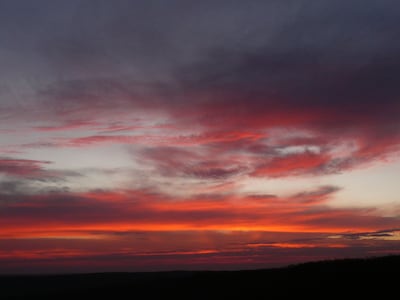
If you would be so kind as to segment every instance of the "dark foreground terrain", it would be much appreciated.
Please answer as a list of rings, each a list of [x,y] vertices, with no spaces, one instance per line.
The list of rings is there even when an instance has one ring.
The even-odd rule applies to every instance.
[[[112,273],[36,276],[0,276],[0,299],[205,299],[281,299],[289,296],[299,298],[304,296],[308,298],[323,299],[337,298],[346,299],[350,296],[359,299],[363,297],[373,297],[377,299],[400,299],[400,256],[387,256],[377,258],[340,260],[309,263],[278,269],[256,270],[247,271],[189,272],[184,271],[151,273]]]

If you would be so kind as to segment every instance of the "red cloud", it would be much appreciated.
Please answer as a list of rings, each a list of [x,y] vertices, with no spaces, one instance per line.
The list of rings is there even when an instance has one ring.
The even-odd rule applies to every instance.
[[[271,197],[271,195],[255,197],[233,196],[215,199],[203,197],[187,199],[174,199],[145,191],[97,192],[73,195],[24,196],[22,202],[7,203],[0,212],[0,225],[2,229],[0,236],[0,261],[3,270],[26,272],[26,270],[63,270],[73,271],[120,270],[155,270],[175,268],[229,268],[272,266],[332,257],[363,256],[386,251],[398,251],[399,241],[353,239],[349,232],[366,234],[380,229],[391,228],[399,220],[371,215],[362,210],[329,208],[324,206],[330,195],[336,191],[336,187],[322,187],[313,191],[302,192],[287,198]]]
[[[272,97],[265,89],[253,95],[247,90],[239,86],[201,87],[196,85],[190,88],[185,95],[190,101],[183,101],[179,92],[175,96],[179,101],[156,100],[148,101],[133,98],[123,84],[114,83],[110,85],[119,88],[124,97],[113,110],[113,104],[99,96],[99,106],[94,110],[90,109],[92,102],[78,97],[74,103],[74,107],[81,108],[78,113],[68,113],[64,118],[65,127],[43,127],[38,129],[46,131],[67,130],[83,126],[88,129],[93,125],[103,124],[85,136],[59,137],[55,131],[45,142],[28,144],[24,147],[46,146],[61,147],[93,147],[109,144],[125,144],[140,147],[177,147],[190,146],[195,152],[200,148],[213,155],[213,161],[219,161],[221,166],[211,166],[209,158],[198,158],[196,167],[181,175],[204,177],[225,177],[242,172],[255,176],[279,177],[334,173],[380,160],[399,151],[400,140],[397,119],[392,116],[398,108],[394,103],[390,102],[392,109],[384,107],[379,111],[372,102],[366,103],[363,113],[358,112],[356,105],[349,103],[351,109],[343,111],[340,106],[332,102],[322,105],[316,100],[298,99],[283,95]],[[161,115],[166,126],[137,127],[137,117],[130,108],[137,105],[141,114],[156,120]],[[277,148],[294,147],[292,146],[319,147],[319,153],[309,152],[283,155],[275,152]],[[354,143],[355,149],[348,153],[339,155],[334,151],[344,142]],[[246,168],[229,167],[234,153],[239,156]],[[111,125],[100,120],[111,119],[112,114],[116,114],[125,121]],[[269,135],[276,129],[286,129],[279,138]],[[133,134],[115,134],[134,128],[139,129]],[[88,82],[89,90],[100,87],[99,83]],[[68,85],[64,87],[73,94],[72,88],[76,88],[75,84]],[[144,130],[157,127],[157,132],[150,134]],[[85,82],[79,82],[78,86],[85,91]],[[386,120],[382,111],[387,112],[391,117]],[[296,133],[309,133],[306,137]],[[79,121],[86,116],[87,121]],[[375,107],[380,113],[375,114]],[[94,114],[99,109],[99,115]]]
[[[289,154],[284,156],[272,158],[269,162],[256,168],[252,175],[257,176],[262,176],[277,177],[294,175],[307,174],[311,174],[316,173],[326,165],[328,164],[331,159],[328,155],[322,154],[317,154],[309,152],[303,152],[305,153]]]
[[[272,197],[268,195],[264,197],[227,196],[209,197],[200,196],[188,199],[173,199],[164,195],[141,191],[101,192],[76,195],[71,194],[39,196],[21,196],[19,201],[10,200],[0,211],[0,222],[3,237],[24,236],[60,236],[69,235],[73,232],[84,233],[96,231],[109,232],[142,231],[229,230],[296,232],[332,232],[363,231],[394,228],[398,220],[394,218],[374,216],[368,211],[353,209],[338,209],[328,208],[325,204],[331,194],[338,189],[334,187],[323,187],[314,191],[300,193],[287,198]]]

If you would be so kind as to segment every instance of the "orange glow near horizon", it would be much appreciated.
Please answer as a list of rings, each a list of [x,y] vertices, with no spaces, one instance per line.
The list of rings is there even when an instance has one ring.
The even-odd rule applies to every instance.
[[[113,233],[136,232],[156,232],[199,231],[234,232],[234,231],[249,232],[306,233],[330,233],[334,234],[358,232],[374,232],[378,227],[355,227],[351,228],[335,227],[314,227],[282,225],[221,224],[168,224],[144,223],[140,224],[112,223],[110,224],[71,225],[58,225],[52,224],[40,226],[31,226],[28,228],[15,227],[3,228],[5,229],[0,236],[0,238],[62,238],[100,239],[109,239],[110,237],[107,232]],[[103,232],[99,235],[95,232]]]
[[[200,1],[181,6],[179,1],[154,1],[100,1],[92,1],[71,0],[57,6],[50,1],[1,1],[0,36],[5,39],[0,48],[0,273],[85,272],[261,268],[335,257],[365,257],[380,253],[397,253],[400,248],[400,191],[398,182],[400,171],[400,89],[396,79],[400,71],[398,44],[399,26],[396,1],[377,1],[372,5],[346,5],[339,1],[275,1]]]

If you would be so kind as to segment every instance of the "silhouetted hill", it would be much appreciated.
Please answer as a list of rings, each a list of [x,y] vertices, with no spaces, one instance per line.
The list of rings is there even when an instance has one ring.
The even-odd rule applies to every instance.
[[[278,269],[273,269],[241,271],[204,271],[196,272],[186,271],[143,273],[111,273],[31,276],[0,276],[0,299],[205,299],[279,299],[289,297],[303,297],[323,299],[334,297],[346,298],[350,296],[359,298],[369,296],[374,296],[383,299],[384,295],[394,295],[390,298],[397,299],[400,289],[400,256],[386,256],[377,258],[336,260],[307,263]]]

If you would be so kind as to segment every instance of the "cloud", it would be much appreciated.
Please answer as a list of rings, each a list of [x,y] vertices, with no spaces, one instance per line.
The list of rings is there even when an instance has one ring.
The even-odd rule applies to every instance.
[[[92,128],[99,125],[95,122],[91,121],[75,120],[69,120],[64,123],[65,124],[57,125],[59,124],[44,126],[38,126],[34,127],[34,129],[41,132],[62,131],[76,130],[84,128]]]
[[[222,266],[226,265],[251,266],[300,260],[305,257],[325,258],[396,250],[398,232],[386,228],[397,228],[398,218],[378,215],[383,211],[367,208],[334,208],[329,205],[341,188],[328,184],[283,196],[260,190],[254,194],[242,194],[242,184],[278,179],[290,184],[293,179],[325,176],[397,159],[400,148],[400,90],[397,79],[400,69],[398,17],[400,6],[396,1],[261,1],[248,3],[243,1],[168,1],[100,1],[95,4],[72,1],[25,4],[25,10],[12,1],[0,4],[0,35],[5,40],[0,49],[4,60],[0,74],[2,137],[0,149],[7,157],[0,157],[0,235],[1,263],[14,260],[22,270],[28,257],[29,263],[67,261],[76,264],[100,265],[106,261],[125,268],[127,260],[138,266]],[[70,176],[80,176],[85,170],[68,171],[55,169],[76,154],[80,162],[81,154],[97,162],[96,170],[86,173],[85,184],[93,185],[106,183],[110,190],[84,191],[79,184],[67,182]],[[133,170],[115,169],[115,174],[106,178],[100,155],[110,152],[107,158],[107,167],[126,158],[121,152],[127,150]],[[28,159],[37,151],[51,161]],[[298,235],[312,235],[313,241],[295,241]],[[145,233],[147,239],[137,242],[132,232]],[[120,189],[116,172],[131,189]],[[324,240],[325,234],[341,236],[337,241]],[[331,247],[345,244],[347,248]]]
[[[269,162],[263,165],[259,166],[253,171],[252,176],[262,176],[277,177],[295,175],[306,174],[310,174],[317,173],[316,171],[320,169],[329,162],[329,158],[325,155],[321,155],[307,152],[303,153],[297,154],[292,154],[284,156],[272,158]]]
[[[5,174],[17,177],[39,177],[44,174],[44,170],[43,166],[50,163],[49,161],[41,161],[35,160],[19,159],[3,157],[4,158],[0,158],[0,172]]]
[[[178,198],[148,191],[134,190],[118,191],[97,191],[79,194],[69,193],[55,193],[11,196],[6,194],[2,195],[3,204],[0,213],[0,223],[3,229],[2,236],[45,236],[68,235],[73,232],[111,231],[150,231],[225,230],[307,232],[333,232],[377,230],[395,226],[399,219],[393,217],[381,217],[369,210],[361,209],[335,209],[328,206],[329,196],[339,189],[335,187],[325,186],[312,191],[307,191],[285,198],[267,195],[263,198],[259,195],[255,198],[250,196],[220,195],[216,197],[200,195],[189,198]]]
[[[363,232],[347,234],[339,235],[331,237],[332,238],[340,238],[354,240],[381,240],[392,241],[396,241],[400,240],[400,231],[397,227],[393,229],[388,229],[376,231],[368,232]]]
[[[66,170],[67,169],[46,168],[53,162],[47,161],[22,159],[16,158],[0,158],[0,205],[16,201],[14,200],[21,201],[28,195],[55,194],[71,191],[68,183],[71,178],[78,178],[84,175],[80,171]]]
[[[21,116],[30,115],[34,120],[44,115],[50,120],[61,122],[59,126],[32,126],[38,130],[55,132],[77,128],[92,130],[88,135],[52,138],[39,144],[57,147],[74,147],[99,146],[106,144],[150,144],[154,146],[204,145],[226,151],[241,150],[251,158],[255,151],[260,157],[267,151],[298,145],[320,147],[322,152],[270,157],[256,160],[254,170],[248,170],[250,175],[272,177],[332,174],[382,160],[399,151],[400,135],[398,116],[400,109],[398,102],[400,92],[395,79],[399,69],[398,42],[394,37],[398,35],[396,12],[400,8],[392,2],[373,3],[369,0],[367,8],[326,2],[320,4],[300,3],[288,9],[283,5],[260,3],[248,6],[243,10],[242,4],[230,4],[228,11],[219,7],[212,16],[206,6],[178,8],[190,16],[185,27],[173,15],[177,12],[135,3],[150,15],[156,16],[160,23],[149,26],[141,15],[134,19],[127,18],[121,8],[128,4],[114,8],[112,15],[105,15],[107,4],[98,8],[101,18],[88,23],[77,17],[88,31],[83,33],[70,23],[66,35],[52,31],[43,49],[49,56],[48,64],[56,68],[73,65],[70,76],[35,87],[36,98],[32,109],[11,111]],[[171,126],[154,134],[113,134],[109,131],[99,133],[92,125],[107,128],[118,119],[124,119],[122,128],[135,128],[130,120],[145,115],[148,119],[163,120]],[[294,132],[309,132],[309,137],[282,136],[279,144],[265,145],[269,132],[282,128]],[[246,30],[228,30],[220,20],[240,15],[239,20],[248,20]],[[132,64],[144,74],[142,79],[111,59],[119,52],[122,61]],[[109,33],[119,28],[119,35],[109,35],[113,43],[105,43],[103,38],[93,39],[99,35],[98,27]],[[354,148],[338,156],[339,145],[352,143]],[[211,174],[229,177],[229,170],[216,168]],[[211,19],[217,29],[210,30],[208,22],[193,23],[189,21]],[[217,32],[224,33],[225,39],[211,39]],[[208,176],[203,169],[187,173]],[[177,42],[187,39],[199,47],[194,50],[189,43]],[[377,18],[371,12],[371,6],[384,18]],[[131,31],[138,34],[131,44]],[[287,21],[277,17],[274,13],[288,17]],[[189,28],[198,34],[194,40]],[[148,33],[161,39],[148,39]],[[74,9],[67,5],[66,15]],[[267,15],[257,19],[261,10]],[[164,47],[172,52],[157,51]],[[85,71],[78,67],[86,62]],[[155,53],[151,60],[146,53]]]
[[[20,191],[23,184],[21,180],[2,180],[0,183],[0,189],[2,194],[17,194],[19,190]]]
[[[135,157],[139,157],[140,160],[144,160],[155,167],[157,173],[167,176],[187,177],[191,178],[215,180],[224,179],[244,173],[246,168],[238,159],[226,157],[222,158],[215,152],[218,152],[208,148],[204,149],[192,149],[191,151],[180,147],[160,147],[156,148],[146,148],[141,151],[141,153],[134,153]],[[221,159],[214,159],[212,158],[217,156]]]
[[[301,201],[302,203],[315,204],[323,203],[327,201],[332,195],[333,194],[341,190],[342,189],[336,186],[322,186],[317,189],[311,191],[307,191],[299,193],[296,194],[291,197],[291,199]]]
[[[241,74],[231,83],[225,83],[222,78],[209,75],[215,65],[225,65],[224,58],[218,59],[218,64],[213,61],[200,62],[207,65],[201,68],[193,66],[192,72],[205,72],[210,79],[202,80],[201,86],[196,82],[184,82],[180,88],[161,89],[155,84],[148,84],[143,95],[137,96],[138,91],[131,91],[127,83],[104,79],[102,83],[94,84],[90,81],[80,81],[77,88],[74,84],[48,94],[48,100],[52,102],[56,110],[56,115],[74,116],[79,119],[90,118],[87,122],[68,125],[64,130],[94,123],[109,127],[107,119],[111,114],[118,114],[125,119],[132,110],[151,116],[163,115],[170,128],[160,128],[156,134],[141,134],[140,127],[135,135],[102,133],[78,137],[52,139],[39,145],[59,147],[75,147],[98,146],[105,144],[143,144],[147,145],[173,147],[184,145],[205,145],[225,151],[242,150],[249,158],[254,154],[262,155],[268,150],[271,154],[278,149],[299,146],[320,148],[320,153],[310,152],[282,155],[276,155],[265,160],[259,158],[254,170],[248,172],[256,176],[279,177],[289,176],[330,174],[345,171],[371,162],[383,160],[399,151],[400,137],[399,125],[396,117],[400,108],[397,104],[397,92],[393,89],[393,95],[376,95],[374,99],[369,91],[354,98],[353,93],[360,93],[365,91],[354,91],[359,84],[346,83],[347,94],[332,98],[344,75],[330,75],[330,71],[316,70],[316,79],[302,83],[310,90],[308,94],[303,95],[297,91],[289,94],[291,87],[300,84],[297,79],[289,77],[297,72],[295,62],[287,62],[288,78],[281,89],[278,85],[252,80],[247,84],[256,85],[249,88],[241,86],[247,81],[246,73],[241,70],[241,64],[249,64],[246,68],[251,72],[260,67],[258,60],[253,61],[254,53],[240,53],[242,57],[226,64],[228,69],[238,63],[239,70],[230,70],[234,74]],[[294,132],[309,132],[309,137],[283,137],[273,145],[267,145],[271,139],[270,132],[280,128],[286,128]],[[266,63],[262,70],[271,74],[255,73],[261,79],[275,76]],[[351,73],[361,71],[342,66],[339,62],[335,69]],[[337,153],[343,143],[353,146],[347,153]],[[379,76],[374,72],[375,66],[366,65],[367,71],[373,76]],[[330,82],[330,86],[323,90],[324,94],[315,94],[326,82]],[[69,107],[58,106],[57,102],[68,103]],[[268,52],[261,49],[259,55],[268,56]],[[271,57],[266,61],[286,61]],[[359,85],[372,86],[361,78],[363,83]],[[129,122],[122,128],[133,128]],[[106,93],[102,93],[102,89],[109,86]],[[275,93],[270,95],[268,85]],[[215,174],[225,172],[222,170],[216,170]],[[121,100],[110,102],[109,98]],[[219,116],[212,119],[208,116]]]
[[[241,232],[188,231],[184,232],[149,232],[145,233],[146,240],[140,239],[135,234],[87,239],[71,238],[16,239],[0,240],[0,258],[3,273],[46,272],[54,273],[59,272],[80,272],[129,271],[170,270],[170,268],[197,270],[267,268],[287,265],[306,261],[323,260],[339,258],[374,256],[378,253],[398,253],[399,242],[376,241],[332,240],[319,233],[302,233],[246,232]],[[302,237],[302,241],[295,241],[293,236]]]

